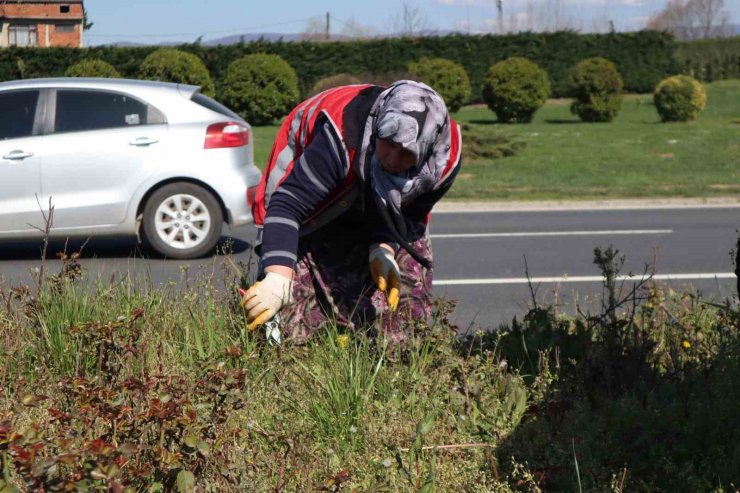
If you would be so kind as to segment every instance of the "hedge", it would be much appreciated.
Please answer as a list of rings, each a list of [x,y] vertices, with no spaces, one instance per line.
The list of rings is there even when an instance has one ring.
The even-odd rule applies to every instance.
[[[680,72],[703,82],[711,82],[717,80],[740,78],[740,36],[732,38],[725,38],[709,40],[699,40],[679,43],[677,47],[676,58],[680,66]]]
[[[582,34],[566,31],[551,33],[523,33],[505,36],[487,35],[451,35],[443,37],[395,38],[337,42],[272,42],[260,41],[219,46],[183,45],[177,48],[197,54],[205,63],[218,88],[222,85],[229,64],[247,54],[266,53],[279,55],[295,69],[299,77],[301,94],[305,96],[317,80],[341,72],[355,75],[404,72],[408,64],[425,57],[446,58],[462,65],[470,78],[473,91],[472,100],[480,103],[483,79],[489,67],[499,61],[515,56],[526,57],[546,70],[552,82],[553,96],[567,96],[567,73],[574,64],[585,58],[600,56],[613,60],[624,79],[626,91],[651,93],[658,81],[681,70],[673,56],[677,46],[670,34],[651,31],[630,33]],[[67,67],[85,58],[97,58],[109,62],[125,77],[136,77],[142,60],[158,47],[95,47],[79,49],[61,48],[9,48],[0,50],[0,80],[62,75]],[[19,71],[18,60],[24,60],[23,74]]]

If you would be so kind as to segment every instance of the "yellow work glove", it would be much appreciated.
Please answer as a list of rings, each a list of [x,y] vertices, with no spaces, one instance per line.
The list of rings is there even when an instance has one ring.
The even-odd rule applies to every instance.
[[[386,293],[388,304],[391,311],[395,311],[398,305],[400,294],[400,282],[401,276],[399,267],[392,252],[378,244],[371,246],[369,257],[370,272],[373,279],[380,290]]]
[[[251,331],[272,319],[282,306],[292,302],[291,283],[292,280],[282,275],[272,272],[268,272],[263,280],[257,282],[248,289],[243,295],[241,304],[247,311],[248,330]]]

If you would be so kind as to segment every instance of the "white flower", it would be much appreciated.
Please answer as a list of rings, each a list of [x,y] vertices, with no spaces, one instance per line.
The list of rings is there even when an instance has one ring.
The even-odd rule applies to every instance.
[[[392,460],[390,458],[386,458],[383,462],[383,466],[387,468],[390,468],[392,464]]]
[[[676,144],[678,141],[679,140],[673,139],[666,141],[670,144]]]
[[[357,432],[357,428],[353,425],[349,428],[350,433],[355,433]]]

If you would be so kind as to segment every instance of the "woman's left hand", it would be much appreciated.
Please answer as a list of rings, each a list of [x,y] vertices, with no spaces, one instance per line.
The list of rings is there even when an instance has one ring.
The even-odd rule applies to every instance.
[[[396,311],[400,296],[400,280],[401,276],[399,267],[394,258],[394,254],[393,249],[389,246],[381,243],[372,246],[369,257],[370,271],[372,278],[380,290],[386,293],[388,304],[391,311]]]

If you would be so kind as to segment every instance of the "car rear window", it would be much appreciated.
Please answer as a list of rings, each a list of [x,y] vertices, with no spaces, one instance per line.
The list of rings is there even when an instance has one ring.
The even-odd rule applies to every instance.
[[[0,93],[0,108],[2,108],[2,116],[0,119],[0,140],[27,137],[32,135],[37,104],[40,91],[35,90],[30,91],[16,91]]]
[[[196,92],[191,98],[192,101],[210,110],[233,119],[243,120],[240,116],[220,103],[202,93]]]
[[[164,123],[163,115],[155,108],[127,95],[113,92],[86,90],[58,90],[55,123],[55,132],[72,132]]]

